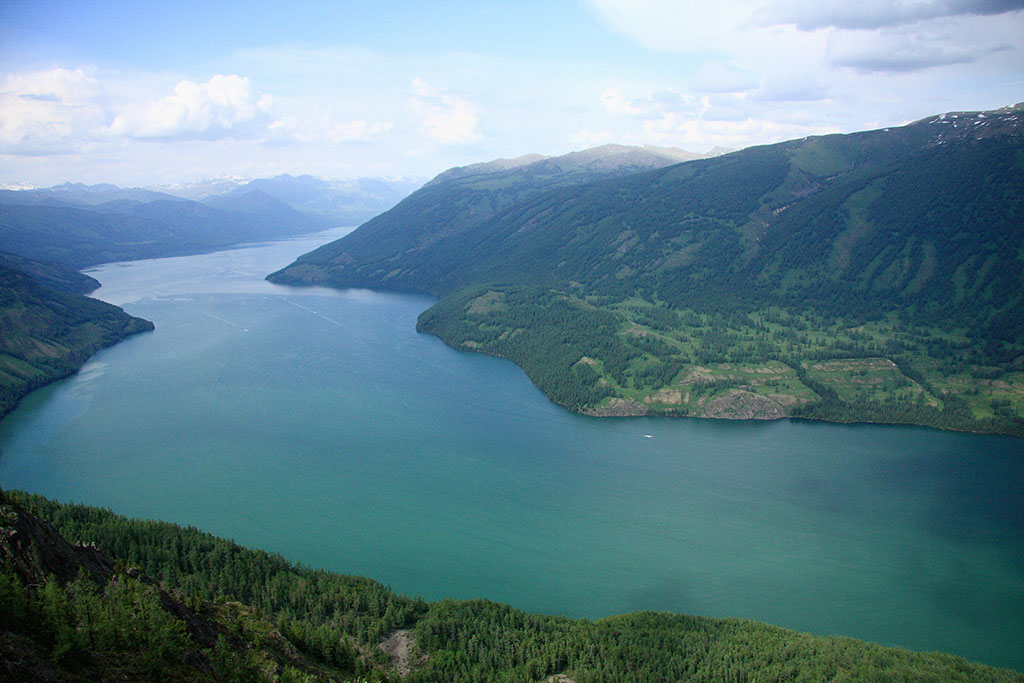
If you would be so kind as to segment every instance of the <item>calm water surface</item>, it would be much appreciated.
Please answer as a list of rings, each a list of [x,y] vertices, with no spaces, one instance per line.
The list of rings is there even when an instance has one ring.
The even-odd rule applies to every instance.
[[[553,405],[508,361],[451,350],[434,337],[415,333],[415,318],[432,300],[358,290],[293,289],[267,284],[261,277],[345,231],[337,232],[198,256],[106,265],[91,271],[104,285],[95,295],[155,322],[157,329],[96,355],[77,376],[35,393],[0,425],[0,485],[110,508],[124,514],[189,524],[317,567],[374,577],[399,591],[429,597],[486,597],[538,612],[594,617],[644,609],[751,618],[820,634],[839,634],[922,650],[941,650],[1024,670],[1024,441],[899,427],[843,426],[797,422],[750,423],[646,419],[604,420],[571,415]]]

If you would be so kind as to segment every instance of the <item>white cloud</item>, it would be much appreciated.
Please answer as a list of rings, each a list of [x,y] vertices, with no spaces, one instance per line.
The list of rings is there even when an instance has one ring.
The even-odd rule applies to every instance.
[[[934,19],[957,16],[988,16],[1008,13],[1024,9],[1024,0],[859,0],[855,2],[823,2],[819,0],[773,0],[755,11],[752,16],[753,22],[762,26],[790,24],[805,32],[823,28],[856,29],[876,29],[885,27],[900,26]]]
[[[394,129],[394,122],[357,120],[347,121],[338,119],[333,113],[316,112],[312,116],[302,119],[292,116],[283,117],[270,124],[269,129],[274,138],[281,142],[296,142],[306,144],[339,144],[370,141]]]
[[[575,145],[583,145],[588,147],[602,145],[611,142],[615,139],[611,132],[607,130],[595,131],[588,129],[582,129],[569,136],[568,141]]]
[[[236,75],[221,75],[217,74],[204,83],[181,81],[174,88],[174,94],[148,104],[132,106],[114,118],[108,129],[109,136],[147,139],[215,139],[223,137],[252,137],[264,134],[270,121],[271,96],[254,90],[249,79]]]
[[[625,97],[621,88],[609,88],[604,91],[601,96],[601,101],[604,108],[611,116],[628,116],[634,118],[647,118],[650,114],[650,108],[645,106],[641,103],[631,101]]]
[[[818,0],[736,0],[718,3],[685,3],[674,0],[586,0],[608,27],[679,68],[679,80],[637,86],[624,79],[604,86],[601,105],[622,123],[612,130],[627,131],[633,140],[681,146],[710,143],[736,147],[837,130],[852,131],[881,125],[896,125],[940,111],[993,108],[1021,99],[1013,93],[1021,88],[1024,59],[1024,0],[861,0],[843,3]]]
[[[479,122],[478,108],[465,98],[442,91],[418,77],[413,79],[411,86],[414,94],[407,99],[408,108],[420,117],[422,127],[433,140],[446,145],[459,144],[467,144],[478,142],[482,137],[477,129]]]
[[[12,154],[45,154],[74,151],[85,141],[87,131],[104,121],[106,114],[102,101],[104,93],[98,82],[80,70],[56,69],[8,75],[0,91],[0,151]]]
[[[838,128],[791,106],[790,100],[798,100],[812,86],[798,79],[792,83],[780,81],[752,93],[714,93],[700,96],[673,89],[664,89],[633,97],[627,96],[622,89],[613,89],[602,94],[602,103],[612,119],[640,122],[639,127],[617,137],[619,141],[634,144],[652,144],[683,147],[692,151],[703,151],[714,146],[737,148],[755,144],[777,142],[797,137],[838,132]]]
[[[165,74],[113,72],[94,76],[81,69],[58,68],[49,70],[7,74],[0,82],[0,154],[25,157],[89,153],[93,155],[118,156],[150,144],[194,142],[235,141],[251,149],[257,144],[314,148],[376,140],[395,128],[395,122],[358,116],[358,108],[347,106],[347,112],[337,112],[331,102],[287,100],[280,107],[272,96],[255,88],[251,80],[236,74],[215,75],[204,82],[180,79],[172,88]]]
[[[681,147],[693,151],[704,151],[714,146],[741,148],[750,145],[753,139],[761,143],[777,142],[807,136],[839,132],[837,127],[815,123],[809,124],[792,121],[778,121],[739,115],[731,118],[724,105],[715,105],[708,102],[707,116],[695,117],[669,112],[658,119],[647,122],[645,128],[645,140],[658,144]]]
[[[879,31],[835,31],[830,35],[826,55],[827,62],[835,65],[854,68],[866,72],[896,72],[919,71],[930,68],[973,62],[988,54],[1005,48],[999,46],[971,44],[957,44],[942,32],[909,32],[884,29]]]
[[[730,68],[762,80],[771,75],[784,75],[791,71],[817,71],[824,74],[833,66],[850,66],[867,71],[909,71],[972,62],[999,50],[1011,50],[1016,54],[1019,73],[1024,31],[1024,0],[858,0],[854,2],[824,2],[817,0],[736,0],[730,2],[693,4],[667,0],[588,0],[611,28],[649,49],[661,52],[691,54],[705,61],[691,81],[693,89],[708,92],[739,91],[745,88],[727,82]]]
[[[656,107],[661,111],[688,112],[692,114],[699,114],[703,107],[700,98],[696,95],[671,88],[665,88],[651,92],[647,100],[651,105]]]

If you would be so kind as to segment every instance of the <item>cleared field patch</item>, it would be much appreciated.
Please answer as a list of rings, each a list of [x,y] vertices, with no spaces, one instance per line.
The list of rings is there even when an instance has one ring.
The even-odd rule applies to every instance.
[[[841,359],[819,362],[805,362],[804,365],[809,377],[825,386],[833,388],[842,400],[850,402],[867,400],[879,402],[890,401],[912,401],[923,400],[938,407],[939,403],[917,382],[905,376],[894,362],[887,358],[862,358],[860,359]]]

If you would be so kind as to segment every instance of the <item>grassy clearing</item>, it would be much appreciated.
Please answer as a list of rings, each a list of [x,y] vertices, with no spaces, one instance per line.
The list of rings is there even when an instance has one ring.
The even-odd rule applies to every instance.
[[[774,307],[743,314],[678,309],[637,297],[612,302],[589,296],[585,300],[564,292],[509,287],[484,290],[451,303],[446,299],[421,319],[421,329],[436,333],[457,348],[496,353],[518,362],[550,397],[571,409],[598,414],[657,414],[736,418],[812,417],[831,420],[912,423],[955,429],[1024,434],[1024,371],[1013,364],[1024,358],[1024,349],[999,347],[972,337],[968,331],[908,324],[894,316],[869,321],[833,319],[807,311],[800,314]],[[571,396],[562,390],[572,384]]]

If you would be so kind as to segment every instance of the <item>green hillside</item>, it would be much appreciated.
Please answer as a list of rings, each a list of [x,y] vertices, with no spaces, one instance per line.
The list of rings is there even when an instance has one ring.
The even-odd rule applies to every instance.
[[[961,430],[1024,433],[1024,105],[991,112],[944,114],[898,128],[802,139],[640,173],[509,197],[506,204],[466,216],[465,189],[442,176],[388,212],[343,239],[300,258],[271,280],[427,292],[444,298],[420,318],[419,329],[437,334],[453,346],[504,355],[521,365],[554,400],[572,409],[600,415],[661,414],[742,418],[810,417],[830,420],[911,423]],[[501,183],[500,173],[475,178],[477,188]]]
[[[666,166],[678,161],[681,151],[608,145],[551,159],[534,155],[473,165],[446,171],[388,211],[364,224],[345,241],[334,242],[300,258],[295,264],[268,277],[271,281],[283,284],[323,284],[331,286],[375,286],[402,291],[435,291],[431,283],[443,279],[452,262],[462,261],[460,253],[467,243],[476,242],[483,224],[522,202],[550,190]],[[409,262],[418,264],[415,268],[426,270],[426,274],[407,272]]]
[[[0,674],[11,680],[407,681],[411,682],[557,681],[600,682],[795,680],[1023,681],[1023,675],[939,653],[918,653],[845,638],[813,636],[751,621],[644,612],[593,620],[534,615],[485,600],[427,602],[402,596],[372,580],[295,566],[279,556],[245,548],[190,528],[125,518],[100,509],[54,503],[40,497],[0,491]]]
[[[74,373],[92,354],[133,334],[153,329],[152,323],[129,315],[118,307],[73,293],[63,292],[45,287],[24,272],[0,263],[0,417],[12,410],[19,400],[34,389]],[[59,267],[37,264],[33,269],[51,273],[64,273]],[[79,280],[72,280],[68,286],[78,286]]]
[[[75,270],[68,265],[58,262],[44,262],[36,261],[5,252],[0,252],[0,265],[23,272],[44,287],[68,293],[81,294],[88,294],[99,288],[101,284],[98,280]]]

